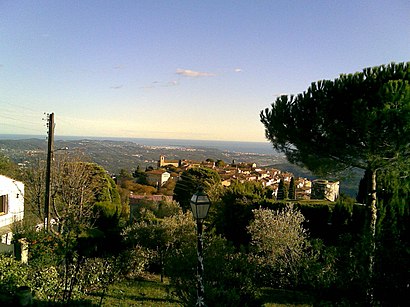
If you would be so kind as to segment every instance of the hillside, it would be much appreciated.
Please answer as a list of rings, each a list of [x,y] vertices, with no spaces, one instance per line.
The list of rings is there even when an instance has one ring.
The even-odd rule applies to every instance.
[[[156,167],[160,155],[164,155],[168,160],[177,160],[184,159],[198,161],[205,161],[206,159],[221,160],[229,163],[234,160],[237,162],[254,162],[259,166],[268,166],[293,173],[296,176],[305,177],[311,179],[317,178],[310,171],[289,163],[282,155],[261,153],[250,153],[244,152],[223,150],[201,146],[177,145],[146,145],[128,141],[98,140],[82,139],[84,140],[55,140],[56,155],[71,154],[76,154],[80,153],[84,155],[94,162],[102,166],[109,172],[117,175],[122,168],[131,172],[135,170],[138,165],[143,169],[148,166]],[[25,165],[33,163],[39,159],[46,159],[47,139],[30,138],[32,139],[10,140],[0,140],[0,152],[9,157],[15,162]],[[341,180],[341,192],[354,197],[357,193],[357,189],[361,174],[358,172]],[[61,151],[57,149],[68,147],[68,150]]]
[[[146,145],[128,141],[96,140],[85,139],[81,140],[55,140],[56,155],[63,154],[67,154],[81,153],[88,157],[93,161],[101,165],[111,173],[118,173],[120,169],[132,170],[136,169],[138,165],[143,168],[149,166],[155,167],[160,155],[164,155],[167,159],[176,160],[184,159],[198,161],[203,161],[207,159],[222,160],[229,163],[233,160],[237,162],[254,162],[259,166],[265,166],[274,163],[282,163],[287,161],[282,157],[274,154],[252,153],[222,150],[200,146],[176,145]],[[0,152],[9,157],[17,163],[30,163],[39,158],[46,158],[47,141],[44,139],[31,138],[33,139],[11,140],[0,140]],[[62,152],[57,149],[67,147],[70,150]]]

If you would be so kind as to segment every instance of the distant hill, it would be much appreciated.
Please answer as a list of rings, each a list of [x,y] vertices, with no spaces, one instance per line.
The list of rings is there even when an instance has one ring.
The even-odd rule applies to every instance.
[[[141,169],[150,166],[156,167],[160,155],[164,155],[167,159],[174,160],[184,159],[198,161],[204,161],[207,159],[222,160],[229,164],[234,160],[237,162],[253,162],[260,166],[268,166],[292,173],[296,176],[309,178],[310,180],[318,178],[308,170],[289,163],[284,156],[276,153],[272,150],[272,154],[263,153],[241,152],[238,146],[235,151],[223,150],[213,147],[205,147],[202,142],[200,146],[196,146],[187,143],[183,145],[148,145],[140,144],[130,141],[101,140],[91,139],[85,139],[81,140],[55,140],[56,155],[61,154],[72,154],[80,152],[96,163],[102,166],[109,172],[117,175],[122,168],[132,173],[139,165]],[[30,164],[37,160],[46,158],[47,140],[38,138],[28,138],[30,139],[4,140],[0,140],[0,152],[7,156],[17,163]],[[353,197],[357,194],[358,183],[361,177],[361,173],[356,171],[352,176],[341,179],[341,192]],[[63,153],[57,150],[64,147],[70,148]]]
[[[89,139],[81,140],[55,140],[55,149],[69,147],[68,153],[80,152],[87,156],[93,161],[101,165],[107,170],[112,173],[118,173],[122,168],[131,171],[136,169],[138,165],[143,168],[149,166],[156,166],[158,160],[160,155],[164,155],[168,159],[177,160],[184,159],[198,161],[203,161],[207,159],[220,160],[230,163],[234,160],[237,162],[254,162],[259,166],[282,162],[285,160],[273,152],[270,154],[265,153],[241,152],[236,147],[235,151],[223,150],[213,147],[205,147],[202,142],[200,146],[190,145],[146,145],[128,141],[103,140]],[[47,141],[44,139],[29,138],[31,139],[5,140],[0,140],[0,151],[18,163],[29,163],[35,158],[46,156],[47,145]],[[61,154],[56,150],[56,155]]]

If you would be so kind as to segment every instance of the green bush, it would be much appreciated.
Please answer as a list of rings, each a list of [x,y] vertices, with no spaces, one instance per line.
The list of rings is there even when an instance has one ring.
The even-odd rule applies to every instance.
[[[151,260],[153,256],[152,251],[146,248],[142,247],[138,245],[128,249],[122,252],[119,256],[119,261],[118,259],[119,266],[119,270],[121,275],[133,278],[141,275],[145,270]]]
[[[204,240],[204,275],[205,303],[209,306],[259,306],[260,304],[256,298],[257,294],[257,290],[254,284],[253,276],[254,268],[248,260],[247,254],[236,252],[233,246],[228,243],[225,239],[214,236],[207,236]],[[170,284],[178,298],[182,301],[184,306],[194,306],[197,299],[196,269],[197,263],[197,253],[195,244],[186,245],[179,249],[174,249],[171,256],[167,259],[165,271],[170,278]]]
[[[8,295],[13,295],[18,287],[25,286],[32,286],[29,279],[29,267],[16,260],[11,256],[7,255],[0,255],[0,293]]]
[[[12,258],[12,256],[0,255],[0,293],[7,296],[13,296],[18,288],[24,286],[29,287],[34,293],[36,298],[40,300],[48,301],[53,298],[54,298],[59,288],[59,277],[56,268],[51,266],[47,267],[32,266],[24,264]]]
[[[55,266],[49,266],[47,267],[30,267],[29,270],[30,277],[29,278],[29,283],[34,293],[36,299],[44,301],[49,301],[54,299],[58,292],[60,285],[60,280],[58,272]]]

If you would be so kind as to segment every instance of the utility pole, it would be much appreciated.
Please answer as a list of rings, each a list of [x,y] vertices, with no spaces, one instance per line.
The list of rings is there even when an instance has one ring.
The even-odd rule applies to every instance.
[[[44,226],[46,231],[50,231],[50,213],[51,193],[50,195],[51,189],[51,163],[53,158],[54,144],[54,126],[55,128],[54,119],[54,113],[50,113],[48,119],[48,144],[47,157],[46,180],[45,200],[45,204],[44,213],[45,213]]]

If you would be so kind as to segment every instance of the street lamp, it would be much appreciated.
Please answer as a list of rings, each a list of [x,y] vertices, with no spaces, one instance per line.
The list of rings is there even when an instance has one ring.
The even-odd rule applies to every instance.
[[[203,271],[203,245],[202,234],[203,220],[207,217],[208,213],[211,203],[206,193],[204,193],[203,188],[200,187],[196,193],[191,197],[190,203],[194,218],[196,219],[197,225],[197,255],[198,259],[197,264],[197,301],[196,306],[205,306],[204,299]]]

